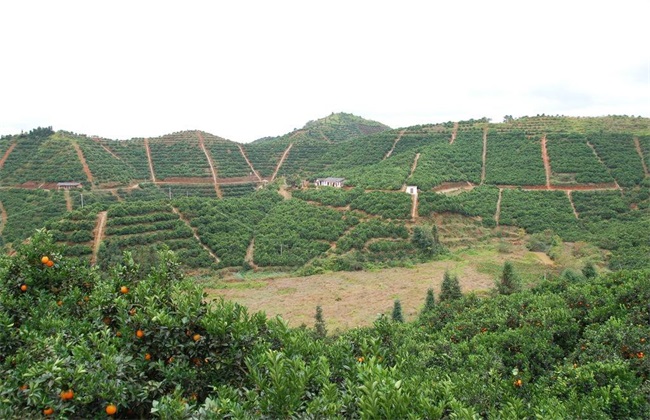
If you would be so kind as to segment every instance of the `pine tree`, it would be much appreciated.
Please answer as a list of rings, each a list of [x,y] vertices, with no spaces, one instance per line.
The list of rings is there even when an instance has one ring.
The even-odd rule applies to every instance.
[[[319,304],[316,308],[315,321],[316,319],[314,327],[315,329],[315,333],[317,337],[322,338],[326,337],[327,333],[327,331],[325,323],[323,316],[322,309],[320,305]]]
[[[435,307],[435,301],[433,288],[429,288],[426,295],[425,302],[424,306],[421,313],[423,314],[432,311]]]
[[[445,301],[457,299],[461,298],[462,294],[457,275],[452,276],[447,270],[444,275],[443,280],[441,287],[440,301]]]
[[[507,295],[515,293],[521,290],[521,281],[518,275],[515,271],[513,265],[509,261],[505,261],[501,277],[497,285],[497,289],[500,294]]]
[[[583,268],[582,271],[583,276],[588,279],[594,278],[597,276],[597,272],[592,262],[587,262]]]
[[[392,315],[392,319],[393,321],[403,323],[404,321],[400,300],[398,299],[394,301],[394,305]]]

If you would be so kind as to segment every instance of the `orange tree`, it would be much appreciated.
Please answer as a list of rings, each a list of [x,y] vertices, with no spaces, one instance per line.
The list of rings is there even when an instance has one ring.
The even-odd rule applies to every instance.
[[[207,305],[201,290],[182,278],[178,264],[171,252],[161,252],[160,265],[144,276],[127,252],[122,263],[106,275],[71,260],[63,260],[47,231],[38,231],[30,241],[18,248],[16,256],[3,259],[0,265],[0,323],[0,371],[4,379],[1,391],[0,417],[7,418],[19,413],[35,416],[47,409],[53,410],[54,415],[77,417],[103,416],[108,405],[115,405],[118,416],[142,416],[150,412],[153,401],[181,388],[184,399],[202,401],[213,386],[227,384],[239,387],[247,372],[245,357],[254,342],[264,335],[265,318],[261,314],[249,316],[243,307],[224,302]],[[55,265],[43,264],[44,256]]]

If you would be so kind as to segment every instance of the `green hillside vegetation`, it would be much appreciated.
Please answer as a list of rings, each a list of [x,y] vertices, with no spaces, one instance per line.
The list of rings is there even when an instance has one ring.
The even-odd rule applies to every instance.
[[[10,142],[15,141],[16,145],[0,171],[0,178],[3,185],[13,185],[31,182],[38,184],[45,182],[60,182],[64,181],[85,182],[86,178],[80,162],[74,149],[71,144],[70,137],[63,132],[55,133],[49,128],[37,128],[28,133],[13,137],[9,139],[5,138],[2,142]]]
[[[267,320],[263,313],[251,314],[238,305],[222,301],[206,302],[201,289],[182,277],[176,257],[164,250],[151,270],[141,270],[127,253],[123,261],[105,272],[86,268],[63,256],[45,232],[39,232],[28,245],[20,245],[15,256],[0,259],[0,319],[5,328],[0,329],[0,370],[3,380],[0,414],[3,418],[42,416],[97,418],[114,411],[117,417],[204,418],[314,417],[345,418],[646,418],[650,416],[649,382],[650,327],[647,303],[650,298],[650,271],[626,271],[599,276],[586,269],[587,277],[575,272],[542,280],[535,288],[504,295],[493,290],[488,297],[466,294],[433,301],[414,322],[396,322],[382,315],[371,326],[333,335],[307,328],[290,329],[281,318]],[[499,282],[506,281],[505,265]],[[321,311],[321,322],[329,315]]]
[[[187,131],[147,140],[157,181],[153,184],[143,138],[117,142],[38,127],[30,133],[0,138],[0,151],[9,152],[2,168],[0,199],[8,216],[0,234],[8,251],[39,227],[48,224],[55,232],[58,221],[67,222],[66,205],[74,211],[80,210],[82,193],[86,206],[98,205],[97,212],[133,202],[150,202],[154,205],[182,207],[182,199],[205,198],[202,210],[207,215],[214,206],[230,216],[241,208],[221,201],[277,196],[275,184],[262,195],[255,192],[274,174],[286,150],[291,145],[278,171],[279,183],[287,182],[294,199],[310,202],[283,206],[307,206],[298,213],[304,220],[290,220],[291,229],[310,230],[321,211],[334,211],[330,217],[346,219],[348,210],[357,211],[362,221],[369,218],[411,220],[411,197],[399,191],[406,185],[416,185],[420,191],[415,221],[406,228],[412,236],[415,227],[452,212],[477,219],[484,227],[517,226],[532,234],[551,230],[565,241],[588,241],[608,250],[610,267],[642,267],[650,258],[646,251],[649,244],[637,234],[648,226],[650,202],[649,181],[644,166],[650,146],[650,134],[643,130],[647,119],[632,117],[576,118],[543,116],[508,119],[503,123],[491,123],[486,119],[423,125],[394,130],[349,114],[333,114],[282,137],[266,138],[244,146],[204,132]],[[314,244],[296,242],[296,256],[275,250],[259,229],[261,219],[241,220],[248,230],[232,251],[224,249],[226,240],[212,238],[227,235],[231,228],[223,224],[211,230],[206,238],[200,229],[208,223],[189,216],[202,243],[220,258],[219,268],[246,267],[244,259],[252,239],[257,238],[249,262],[266,267],[288,266],[296,268],[314,258],[330,258],[333,245],[345,234],[337,228]],[[180,219],[175,227],[154,231],[159,226],[139,227],[132,237],[105,236],[98,261],[111,261],[136,242],[149,250],[137,253],[147,259],[173,235],[175,240],[193,241],[191,266],[211,267],[216,258],[208,258],[191,231]],[[302,182],[328,176],[346,177],[346,189],[296,189]],[[85,189],[63,192],[7,188],[19,185],[51,189],[66,176],[82,182]],[[526,191],[547,188],[541,140],[545,135],[550,164],[550,186],[572,191]],[[403,245],[385,243],[395,238],[374,238],[379,244],[364,248],[364,252]],[[95,183],[87,182],[74,146],[79,147]],[[88,247],[88,241],[73,242],[67,230],[56,236],[63,243]],[[445,194],[432,192],[447,189],[446,182],[472,190]],[[216,189],[201,142],[212,160],[217,177]],[[279,238],[284,221],[272,222],[278,224],[269,238]],[[594,184],[610,191],[589,191]],[[242,208],[255,207],[244,199]],[[487,152],[483,163],[484,132]],[[468,243],[469,238],[458,238],[459,243]],[[370,259],[363,255],[361,267]]]

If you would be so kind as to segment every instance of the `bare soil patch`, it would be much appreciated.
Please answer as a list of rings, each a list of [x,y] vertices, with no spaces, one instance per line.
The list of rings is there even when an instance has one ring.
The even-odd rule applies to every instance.
[[[215,191],[218,198],[224,198],[218,184],[217,179],[217,173],[216,168],[208,151],[205,147],[204,143],[204,139],[201,133],[197,131],[197,135],[199,140],[199,144],[208,162],[213,180]]]

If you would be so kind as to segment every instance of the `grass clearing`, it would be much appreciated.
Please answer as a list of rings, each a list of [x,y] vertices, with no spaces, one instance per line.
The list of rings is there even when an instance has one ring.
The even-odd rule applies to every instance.
[[[473,246],[455,250],[444,260],[426,263],[407,268],[403,267],[372,271],[346,272],[335,272],[303,277],[298,277],[285,273],[246,272],[243,276],[239,272],[239,278],[221,279],[214,278],[204,282],[209,298],[225,298],[247,306],[252,311],[263,311],[270,317],[281,315],[293,328],[303,324],[313,327],[316,306],[321,305],[328,331],[345,330],[351,328],[370,325],[382,313],[390,315],[395,298],[400,300],[406,320],[415,318],[423,305],[427,289],[431,287],[438,299],[443,275],[446,270],[458,275],[463,292],[489,293],[506,260],[510,260],[525,283],[530,285],[546,274],[558,274],[562,268],[552,265],[535,253],[529,251],[520,243],[513,244],[508,253],[500,252],[498,239]]]

